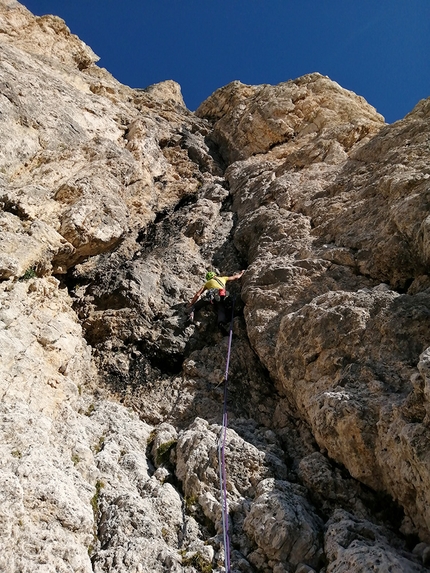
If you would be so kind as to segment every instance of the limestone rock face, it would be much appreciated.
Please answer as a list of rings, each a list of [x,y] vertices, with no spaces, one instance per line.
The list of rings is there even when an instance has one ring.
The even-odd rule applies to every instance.
[[[318,539],[322,529],[322,524],[312,509],[308,505],[306,500],[299,488],[287,482],[276,481],[268,479],[260,482],[257,489],[257,496],[244,522],[244,529],[255,541],[259,547],[260,555],[263,551],[268,558],[282,562],[288,561],[293,567],[303,562],[311,565],[318,565],[322,551]]]
[[[331,563],[327,568],[327,573],[344,572],[358,570],[371,571],[376,565],[380,571],[391,571],[400,573],[404,571],[422,571],[422,567],[410,560],[407,555],[392,552],[392,540],[389,533],[382,531],[369,522],[358,520],[344,512],[337,510],[327,525],[327,532],[325,538],[325,547]]]
[[[180,147],[180,141],[200,138],[190,132],[201,130],[200,140],[206,132],[202,122],[197,122],[184,107],[179,86],[171,81],[144,91],[134,91],[118,83],[104,70],[94,66],[90,58],[85,66],[77,54],[91,52],[77,37],[72,35],[61,19],[51,16],[35,18],[17,3],[2,7],[2,80],[4,86],[2,104],[2,121],[7,122],[1,131],[2,163],[1,172],[4,179],[0,199],[6,211],[17,216],[28,225],[35,220],[45,222],[58,232],[69,250],[69,257],[56,257],[55,274],[65,272],[79,260],[105,252],[117,246],[136,225],[135,216],[140,224],[153,219],[157,210],[165,208],[201,186],[202,176],[197,165],[189,159],[187,150],[192,143]],[[16,276],[25,264],[41,264],[41,259],[45,259],[42,242],[36,238],[25,259],[14,247],[13,261],[4,261],[3,276]],[[205,161],[209,172],[213,163],[202,145],[200,161]],[[164,117],[151,113],[156,100],[164,106]],[[12,222],[4,220],[2,232],[15,233]],[[58,251],[65,251],[64,246],[53,244]],[[19,233],[29,233],[26,226]]]
[[[84,385],[91,375],[92,365],[90,351],[82,336],[82,330],[71,308],[70,300],[64,291],[58,289],[59,281],[52,277],[45,279],[31,279],[13,284],[2,283],[0,296],[1,304],[0,313],[2,328],[0,332],[2,353],[1,372],[2,403],[12,404],[16,401],[27,403],[36,411],[48,414],[55,414],[57,407],[68,399],[73,399],[78,393],[76,382]]]
[[[426,128],[422,103],[404,120],[383,129],[368,142],[360,142],[348,150],[349,156],[329,164],[310,156],[299,172],[292,165],[288,146],[272,151],[263,156],[234,163],[227,171],[240,220],[235,240],[238,247],[250,263],[244,290],[248,331],[252,345],[297,410],[311,424],[316,441],[334,459],[345,465],[353,476],[376,489],[383,487],[399,501],[428,540],[427,483],[421,487],[423,477],[428,471],[427,463],[415,445],[427,437],[426,408],[418,405],[425,385],[418,368],[421,353],[425,351],[428,338],[429,297],[427,292],[425,226],[428,210],[424,203],[428,188],[425,160],[428,154],[422,133]],[[398,480],[399,474],[403,484],[410,479],[412,469],[415,494],[407,493]],[[398,139],[406,133],[411,136],[405,149]]]
[[[294,151],[297,159],[310,156],[331,163],[342,157],[359,141],[368,140],[368,136],[377,133],[383,124],[383,118],[362,98],[342,88],[328,78],[316,73],[298,79],[276,85],[248,86],[236,81],[218,90],[196,110],[196,114],[201,117],[207,117],[214,121],[214,128],[211,136],[220,146],[222,154],[230,162],[240,159],[246,159],[254,155],[265,153],[275,147],[282,145],[283,150]]]
[[[317,73],[275,85],[248,86],[236,81],[216,91],[193,113],[186,109],[179,85],[170,80],[139,90],[124,86],[96,64],[97,56],[55,16],[36,17],[14,0],[0,1],[0,570],[18,573],[75,571],[105,573],[225,571],[219,476],[219,452],[224,395],[228,414],[225,451],[231,560],[234,573],[327,573],[380,571],[425,572],[430,564],[429,462],[430,366],[429,100],[421,101],[404,119],[389,126],[367,101]],[[229,282],[226,306],[232,341],[228,373],[229,327],[218,325],[210,301],[190,322],[186,307],[210,268],[226,276],[246,268],[242,281]]]

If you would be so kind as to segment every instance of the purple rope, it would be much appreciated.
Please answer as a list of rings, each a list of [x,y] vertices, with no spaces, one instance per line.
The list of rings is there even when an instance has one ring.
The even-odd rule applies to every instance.
[[[233,329],[234,309],[235,297],[233,297],[232,313],[230,325],[228,348],[224,381],[224,395],[223,414],[222,429],[219,444],[219,460],[220,478],[221,500],[223,530],[223,534],[225,561],[225,569],[226,573],[230,573],[231,569],[230,560],[230,546],[228,524],[228,512],[226,478],[225,449],[226,441],[226,433],[228,424],[227,407],[227,385],[232,341]]]

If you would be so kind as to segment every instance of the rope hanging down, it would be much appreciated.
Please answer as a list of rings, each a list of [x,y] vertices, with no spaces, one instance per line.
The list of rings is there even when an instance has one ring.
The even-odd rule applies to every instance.
[[[221,502],[222,512],[223,536],[224,549],[225,573],[230,573],[230,545],[228,527],[228,509],[227,498],[226,475],[225,453],[226,437],[226,433],[228,424],[227,413],[227,386],[229,366],[231,350],[233,330],[233,324],[235,297],[233,297],[231,321],[230,323],[228,347],[224,380],[224,396],[223,411],[222,428],[218,448],[220,483]]]

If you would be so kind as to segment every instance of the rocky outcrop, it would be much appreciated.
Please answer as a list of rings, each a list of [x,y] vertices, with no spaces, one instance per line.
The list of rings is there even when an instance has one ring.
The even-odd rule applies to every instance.
[[[332,163],[337,163],[336,159],[344,158],[346,154],[357,142],[368,140],[370,136],[378,132],[383,123],[383,118],[362,98],[342,88],[337,84],[319,74],[313,74],[277,85],[248,86],[236,81],[218,90],[195,111],[198,116],[210,118],[214,124],[211,137],[220,147],[222,154],[230,163],[239,159],[243,160],[255,155],[267,153],[275,147],[282,146],[282,152],[286,157],[292,154],[295,165],[299,164],[301,158],[306,164],[310,159]]]
[[[233,340],[228,382],[227,481],[232,571],[275,573],[391,571],[426,572],[430,559],[428,433],[429,395],[429,237],[428,100],[421,102],[403,120],[390,125],[362,98],[317,73],[276,85],[248,86],[236,81],[216,91],[194,114],[186,109],[179,85],[170,80],[141,90],[123,86],[96,64],[97,56],[55,16],[35,17],[15,0],[0,0],[0,237],[0,482],[0,569],[7,571],[194,572],[224,571],[224,558],[218,459],[228,335],[217,327],[210,304],[190,323],[185,308],[210,267],[227,274],[246,268],[243,280],[227,285],[234,303]]]
[[[343,464],[353,476],[376,490],[388,491],[404,508],[407,515],[427,538],[430,517],[427,513],[428,469],[421,445],[427,441],[426,405],[423,401],[424,379],[420,374],[420,355],[425,351],[429,333],[429,311],[428,278],[425,273],[427,248],[425,228],[428,212],[424,204],[428,186],[428,175],[425,163],[428,152],[423,135],[426,104],[420,104],[408,117],[394,125],[382,128],[370,141],[359,141],[351,149],[339,138],[346,157],[328,163],[310,155],[299,171],[290,156],[296,157],[298,144],[287,143],[264,155],[234,164],[226,171],[241,219],[235,239],[238,247],[250,263],[244,289],[248,332],[253,346],[277,382],[279,390],[287,395],[299,414],[307,420],[319,445],[335,460]],[[342,133],[344,118],[340,115],[341,128],[331,125],[330,138],[335,132]],[[313,136],[318,147],[324,139],[324,133]],[[310,84],[328,81],[311,75]],[[412,481],[413,485],[406,493],[404,484]]]

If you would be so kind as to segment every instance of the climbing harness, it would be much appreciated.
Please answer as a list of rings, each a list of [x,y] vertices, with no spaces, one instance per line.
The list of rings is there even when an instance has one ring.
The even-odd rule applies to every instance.
[[[206,300],[207,300],[213,304],[215,302],[213,301],[219,302],[227,297],[229,293],[224,289],[220,289],[214,288],[207,291],[206,292]]]
[[[207,290],[207,295],[206,295],[208,299],[212,304],[214,300],[215,301],[220,302],[221,299],[226,297],[229,293],[227,292],[225,288],[225,284],[216,277],[213,277],[213,280],[217,282],[220,286],[220,288],[212,288]]]
[[[235,297],[233,297],[232,310],[229,333],[228,348],[224,378],[224,389],[223,412],[222,427],[218,447],[219,470],[222,516],[224,552],[225,569],[225,573],[230,573],[230,547],[228,527],[228,509],[227,498],[226,475],[225,452],[226,438],[226,434],[228,422],[227,417],[227,386],[229,366],[231,351],[233,328],[234,309]]]
[[[207,300],[212,304],[216,301],[219,302],[220,300],[219,294],[219,290],[215,288],[207,290],[206,299]]]
[[[227,292],[226,294],[225,284],[224,284],[216,277],[214,277],[214,279],[221,287],[218,291],[219,297],[224,296],[226,296]]]

